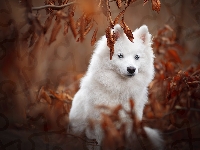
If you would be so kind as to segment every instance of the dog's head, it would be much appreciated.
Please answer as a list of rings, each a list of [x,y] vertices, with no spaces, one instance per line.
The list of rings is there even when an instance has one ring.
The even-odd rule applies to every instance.
[[[133,33],[134,39],[132,43],[129,39],[128,39],[120,25],[116,24],[118,25],[115,25],[113,30],[115,34],[116,36],[117,34],[117,39],[114,46],[114,53],[112,59],[110,62],[113,70],[124,77],[131,77],[135,76],[139,73],[149,69],[149,65],[150,66],[152,67],[153,63],[153,56],[154,58],[153,52],[151,46],[151,36],[146,25],[141,26],[140,28],[135,30]]]

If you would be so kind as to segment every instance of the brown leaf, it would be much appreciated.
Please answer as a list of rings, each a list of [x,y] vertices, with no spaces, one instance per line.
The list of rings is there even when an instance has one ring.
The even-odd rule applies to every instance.
[[[115,19],[114,21],[114,25],[118,23],[119,18],[123,15],[124,15],[125,11],[124,9],[123,11],[121,11]]]
[[[119,9],[120,9],[122,5],[122,1],[120,0],[116,0],[116,3]]]
[[[106,15],[110,23],[110,27],[113,28],[114,26],[113,20],[112,20],[110,7],[109,2],[109,0],[106,0],[106,4],[107,12],[106,10],[107,14],[106,12],[107,15]]]
[[[91,42],[92,47],[95,43],[96,41],[97,31],[98,33],[98,29],[97,26],[93,33],[93,35],[91,41]]]
[[[69,17],[69,25],[74,37],[76,38],[77,34],[76,27],[73,17],[74,16],[70,14]]]
[[[125,2],[126,8],[132,3],[136,1],[137,0],[126,0],[126,4]]]
[[[63,5],[68,3],[69,0],[64,0],[62,3]]]
[[[45,2],[45,5],[55,5],[55,1],[49,0],[45,0],[44,4]],[[46,14],[50,14],[49,13],[51,14],[53,11],[53,9],[51,8],[46,8],[45,11],[46,9]]]
[[[187,82],[187,84],[191,87],[196,88],[200,85],[200,81],[194,81],[192,82]]]
[[[151,119],[155,118],[154,113],[150,111],[146,114],[147,119],[148,118]]]
[[[167,72],[172,73],[174,72],[174,67],[172,63],[171,62],[167,62],[165,65],[166,69]]]
[[[108,0],[100,0],[98,7],[100,7],[104,15],[107,17],[107,8]]]
[[[67,20],[64,24],[64,33],[62,34],[66,35],[68,32],[68,28],[69,26]]]
[[[130,110],[132,111],[134,108],[134,103],[132,99],[129,100]]]
[[[171,49],[167,51],[170,56],[175,60],[175,62],[181,63],[181,60],[179,56],[175,50]]]
[[[42,27],[41,23],[37,17],[37,16],[34,15],[29,13],[28,16],[29,20],[30,18],[30,24],[33,26],[31,27],[35,29],[33,30],[37,33],[36,34],[40,35],[44,33],[43,30],[43,25]]]
[[[122,140],[120,136],[120,134],[116,127],[114,123],[109,116],[105,114],[101,114],[102,118],[101,119],[101,126],[105,135],[105,139],[104,137],[102,144],[103,143],[102,145],[109,149],[116,149],[116,144],[119,145],[117,144],[121,144],[122,141],[120,140]]]
[[[36,41],[38,37],[38,36],[34,31],[31,35],[29,46],[29,47],[33,46]]]
[[[144,0],[143,5],[144,6],[149,0]]]
[[[116,40],[115,38],[115,34],[113,30],[113,34],[111,34],[111,30],[110,27],[107,27],[106,31],[107,45],[110,49],[110,60],[111,60],[114,53],[114,44]]]
[[[44,33],[45,35],[51,25],[52,24],[52,20],[54,16],[55,15],[49,15],[49,16],[46,20],[44,24]]]
[[[61,5],[62,5],[62,0],[58,0],[58,4]]]
[[[72,18],[74,16],[75,8],[76,10],[76,5],[74,4],[72,5],[70,5],[68,9],[68,16],[69,14]]]
[[[54,91],[49,89],[49,91],[53,96],[59,100],[63,101],[64,100],[69,100],[69,102],[72,101],[73,98],[68,94],[64,92],[57,93]]]
[[[155,11],[159,12],[161,7],[161,5],[160,0],[154,0],[150,1],[152,2],[152,10]]]
[[[57,20],[54,24],[50,38],[49,43],[49,45],[56,40],[56,37],[59,32],[61,28],[61,23],[60,25],[61,21],[59,20]]]
[[[81,18],[80,27],[80,41],[81,43],[84,39],[84,34],[86,26],[86,20],[85,22],[86,16],[86,14],[84,13]]]
[[[124,21],[124,17],[122,17],[121,25],[124,31],[124,32],[130,41],[133,42],[134,37],[133,36],[132,32],[129,28]]]
[[[93,24],[95,23],[91,22],[86,28],[84,33],[84,37],[85,36],[90,32],[93,27]]]
[[[78,29],[80,27],[82,16],[81,17],[77,19],[76,24],[76,29]]]
[[[119,111],[122,110],[122,105],[120,104],[116,106],[117,107],[112,108],[111,117],[112,121],[118,121],[119,119]]]
[[[41,100],[43,97],[44,101],[45,99],[50,105],[52,101],[50,97],[46,92],[44,86],[42,86],[38,94],[38,100]]]

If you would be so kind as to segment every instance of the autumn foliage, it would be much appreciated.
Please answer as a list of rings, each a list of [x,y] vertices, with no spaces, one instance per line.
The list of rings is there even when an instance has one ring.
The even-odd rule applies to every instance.
[[[56,71],[56,66],[55,56],[61,60],[64,59],[57,54],[53,49],[61,35],[65,37],[71,33],[75,42],[84,42],[85,38],[91,38],[91,45],[94,45],[97,40],[97,34],[101,28],[98,24],[98,15],[103,13],[107,19],[108,25],[105,31],[107,39],[107,44],[110,49],[110,60],[114,52],[114,45],[117,38],[116,34],[111,32],[115,24],[120,24],[129,40],[134,42],[134,37],[131,30],[125,22],[125,11],[138,0],[78,0],[74,1],[70,0],[45,0],[44,5],[39,7],[33,6],[30,0],[20,0],[19,7],[23,10],[24,20],[20,23],[13,21],[11,26],[8,27],[12,32],[4,37],[1,43],[0,43],[2,50],[7,50],[7,54],[2,60],[4,65],[0,65],[2,72],[1,92],[0,105],[3,114],[10,118],[10,128],[25,129],[32,132],[41,132],[46,135],[40,139],[45,143],[52,143],[57,144],[69,142],[66,149],[87,149],[89,144],[91,147],[99,146],[94,139],[88,139],[84,136],[73,135],[68,130],[68,116],[74,95],[78,89],[80,78],[84,75],[80,73],[72,74],[73,67],[66,68],[70,73],[66,72],[57,76]],[[176,32],[168,25],[166,25],[158,31],[153,40],[153,49],[156,57],[154,62],[156,72],[155,77],[149,87],[149,103],[145,106],[143,121],[138,121],[134,114],[134,111],[126,112],[134,121],[132,128],[136,134],[138,141],[143,149],[147,149],[149,141],[145,144],[143,142],[146,138],[143,126],[149,126],[155,128],[160,129],[164,137],[165,145],[165,149],[185,149],[185,145],[189,145],[190,148],[195,146],[193,141],[199,141],[197,137],[192,137],[191,133],[192,127],[197,126],[200,118],[199,113],[200,108],[199,104],[200,96],[200,64],[186,65],[184,62],[185,48],[177,42]],[[133,136],[126,140],[125,135],[126,124],[122,123],[119,117],[119,111],[124,111],[120,105],[113,108],[109,108],[105,106],[98,106],[98,109],[105,109],[110,112],[107,114],[102,114],[101,126],[105,135],[102,146],[105,149],[122,149],[131,147]],[[161,4],[159,0],[151,0],[152,10],[159,13],[161,8]],[[116,5],[120,12],[113,20],[111,9],[111,3]],[[46,15],[43,21],[39,15],[41,10],[45,10]],[[9,45],[5,48],[2,44],[4,42],[13,42],[13,45]],[[130,108],[133,109],[134,103],[130,99]],[[144,0],[143,5],[150,3],[149,0]],[[62,62],[59,65],[62,70],[65,67]],[[90,124],[92,129],[95,121],[91,120]],[[120,126],[116,127],[118,122],[121,122]],[[183,136],[183,140],[176,140]],[[181,134],[179,131],[185,131]]]

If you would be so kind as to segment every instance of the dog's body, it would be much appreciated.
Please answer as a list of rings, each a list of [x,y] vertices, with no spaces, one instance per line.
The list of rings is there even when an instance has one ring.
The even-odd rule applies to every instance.
[[[134,100],[134,107],[136,115],[140,121],[142,119],[143,111],[145,104],[148,100],[147,96],[148,92],[147,90],[148,84],[152,81],[154,74],[154,68],[153,63],[154,57],[151,45],[151,35],[149,34],[147,26],[143,26],[133,32],[134,42],[131,42],[124,33],[120,25],[115,25],[113,30],[118,37],[115,43],[114,48],[114,54],[111,61],[110,59],[109,50],[107,46],[107,40],[105,36],[98,42],[90,63],[88,70],[85,76],[81,81],[80,90],[76,94],[73,101],[72,106],[69,117],[71,126],[73,131],[80,133],[85,131],[88,138],[95,138],[99,143],[102,139],[102,133],[98,127],[95,132],[91,132],[88,128],[89,124],[87,119],[100,119],[101,115],[100,116],[101,111],[95,107],[101,105],[111,106],[112,107],[121,104],[125,110],[130,110],[129,101],[130,99]],[[144,128],[148,136],[152,136],[152,141],[156,141],[159,137],[157,131],[149,128]],[[128,119],[123,113],[122,118]]]

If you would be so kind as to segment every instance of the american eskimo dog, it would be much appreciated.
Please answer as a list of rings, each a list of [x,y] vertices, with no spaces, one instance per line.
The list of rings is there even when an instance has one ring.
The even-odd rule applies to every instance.
[[[141,26],[140,28],[135,30],[133,33],[134,38],[133,43],[128,39],[123,30],[119,24],[114,26],[113,32],[118,36],[114,46],[114,53],[112,58],[110,61],[110,55],[109,48],[107,45],[107,40],[105,35],[97,42],[96,47],[91,59],[86,75],[82,78],[79,91],[75,95],[72,103],[72,107],[70,111],[69,118],[72,131],[78,133],[85,132],[88,138],[95,138],[100,143],[103,137],[100,127],[95,129],[94,133],[88,128],[89,124],[88,119],[101,119],[101,112],[96,106],[100,105],[104,105],[112,107],[121,104],[125,110],[129,110],[129,101],[130,99],[134,100],[134,109],[137,117],[140,121],[142,119],[144,107],[148,100],[148,85],[152,80],[154,76],[154,56],[153,51],[151,46],[152,42],[151,36],[146,25]],[[161,146],[161,139],[157,130],[152,129],[144,126],[144,129],[153,144],[159,147]],[[125,115],[120,115],[128,122],[129,118]]]

